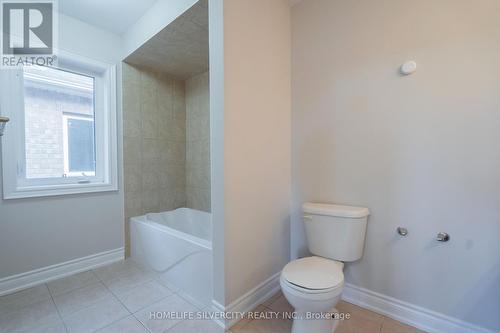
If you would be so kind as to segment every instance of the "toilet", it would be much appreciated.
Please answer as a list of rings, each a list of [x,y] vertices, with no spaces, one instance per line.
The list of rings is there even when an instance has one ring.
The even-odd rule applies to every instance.
[[[299,259],[288,263],[281,272],[280,283],[283,294],[295,310],[295,315],[292,328],[292,333],[333,333],[338,321],[332,320],[331,315],[336,304],[340,300],[344,284],[344,277],[343,273],[344,263],[358,260],[362,257],[365,239],[367,220],[370,213],[367,208],[317,203],[305,203],[302,208],[304,223],[309,251],[313,256]]]

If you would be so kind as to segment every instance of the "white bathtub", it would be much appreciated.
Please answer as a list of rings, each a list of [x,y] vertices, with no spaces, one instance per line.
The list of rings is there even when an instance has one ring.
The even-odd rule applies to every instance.
[[[152,213],[130,219],[131,257],[136,261],[148,267],[157,272],[160,278],[175,289],[196,302],[201,306],[211,304],[212,298],[212,271],[211,214],[187,208],[180,208],[175,210],[161,213]]]

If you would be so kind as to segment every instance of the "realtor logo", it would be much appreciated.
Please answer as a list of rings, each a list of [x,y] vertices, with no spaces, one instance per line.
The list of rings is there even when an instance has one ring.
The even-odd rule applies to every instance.
[[[34,65],[52,65],[55,59],[54,55],[54,45],[56,28],[55,2],[45,0],[37,1],[1,0],[2,20],[1,29],[2,27],[2,67],[7,66]]]

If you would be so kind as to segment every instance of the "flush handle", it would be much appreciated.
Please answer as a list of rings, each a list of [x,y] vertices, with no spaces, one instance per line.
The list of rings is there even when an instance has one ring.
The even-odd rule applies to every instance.
[[[441,232],[437,234],[437,241],[442,242],[447,242],[451,239],[450,238],[449,234],[448,234],[444,232]]]

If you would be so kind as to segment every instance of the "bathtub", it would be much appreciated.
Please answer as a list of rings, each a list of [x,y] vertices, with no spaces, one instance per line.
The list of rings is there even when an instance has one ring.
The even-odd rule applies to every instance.
[[[203,307],[211,304],[213,291],[212,276],[212,240],[211,214],[187,208],[180,208],[175,210],[159,213],[151,213],[141,216],[130,218],[130,246],[132,259],[156,272],[162,281],[175,291],[181,293],[192,301]]]

